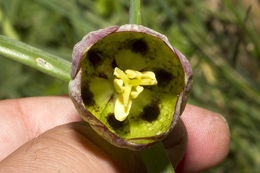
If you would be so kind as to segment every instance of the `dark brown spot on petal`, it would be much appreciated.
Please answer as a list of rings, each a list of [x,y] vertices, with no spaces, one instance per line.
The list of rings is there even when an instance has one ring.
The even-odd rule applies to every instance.
[[[144,108],[142,114],[141,112],[141,117],[143,120],[151,122],[152,121],[156,120],[160,113],[160,111],[158,103],[153,103],[149,105],[148,105],[145,107]]]
[[[116,131],[117,130],[122,127],[123,127],[124,123],[125,122],[123,122],[116,120],[115,115],[112,113],[110,113],[107,118],[108,125],[109,124],[112,128],[112,129]]]
[[[96,67],[101,64],[103,60],[101,52],[97,50],[93,49],[92,49],[88,51],[87,56],[87,57],[93,66]]]
[[[172,74],[163,69],[160,69],[155,71],[156,78],[158,82],[158,86],[166,86],[174,77]]]
[[[138,40],[134,40],[132,46],[132,51],[137,53],[141,53],[143,54],[147,52],[148,50],[148,46],[146,42],[142,39],[136,39]]]
[[[83,86],[81,90],[81,95],[84,105],[89,106],[91,106],[95,104],[94,97],[93,93],[91,92],[88,85],[87,84],[83,85]]]

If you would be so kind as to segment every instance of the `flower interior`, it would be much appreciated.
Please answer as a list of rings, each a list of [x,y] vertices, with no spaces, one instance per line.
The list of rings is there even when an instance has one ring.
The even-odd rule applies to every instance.
[[[115,134],[126,140],[132,141],[136,143],[144,143],[151,142],[153,137],[165,133],[169,128],[173,119],[176,103],[178,96],[184,89],[184,71],[182,65],[179,60],[169,47],[160,39],[154,36],[148,34],[136,32],[117,32],[108,35],[97,42],[87,50],[84,57],[81,62],[82,71],[81,92],[83,103],[87,110],[91,113],[111,131]]]

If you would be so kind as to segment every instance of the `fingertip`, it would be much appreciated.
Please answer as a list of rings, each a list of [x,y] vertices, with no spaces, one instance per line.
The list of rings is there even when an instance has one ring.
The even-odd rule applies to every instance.
[[[188,136],[188,140],[187,149],[185,156],[181,163],[178,167],[178,172],[196,172],[204,170],[214,166],[220,163],[227,155],[229,151],[230,139],[230,133],[229,128],[227,122],[224,117],[219,114],[211,112],[207,110],[194,106],[188,105],[181,117],[187,129]]]

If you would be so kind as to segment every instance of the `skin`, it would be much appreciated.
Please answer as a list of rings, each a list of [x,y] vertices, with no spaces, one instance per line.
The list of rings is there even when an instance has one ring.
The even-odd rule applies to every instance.
[[[87,172],[118,172],[145,172],[144,167],[137,153],[132,151],[117,148],[108,143],[98,136],[95,133],[88,125],[81,120],[70,99],[66,96],[58,96],[54,97],[41,97],[7,100],[0,101],[0,124],[1,128],[0,135],[0,172]],[[208,169],[220,163],[228,154],[230,142],[230,134],[228,126],[224,118],[220,115],[192,105],[187,105],[180,122],[169,136],[163,141],[168,155],[174,166],[181,160],[177,168],[177,172],[196,172]],[[186,138],[188,138],[187,149],[185,150]],[[184,159],[180,159],[184,152],[185,152]]]

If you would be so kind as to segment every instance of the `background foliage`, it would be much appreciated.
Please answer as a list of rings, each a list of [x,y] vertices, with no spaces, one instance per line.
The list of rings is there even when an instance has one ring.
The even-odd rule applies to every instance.
[[[193,68],[194,74],[194,81],[192,93],[188,102],[220,113],[225,116],[229,123],[232,137],[231,148],[229,156],[222,164],[206,172],[256,172],[260,170],[260,92],[260,5],[259,1],[253,0],[146,0],[142,0],[142,24],[168,36],[171,43],[188,57]],[[81,39],[88,32],[114,24],[119,25],[128,23],[128,13],[129,1],[121,0],[21,0],[0,0],[0,34],[16,39],[70,60],[73,45]],[[0,56],[0,99],[34,96],[67,94],[67,84],[62,81],[55,79],[23,65],[4,58]]]

